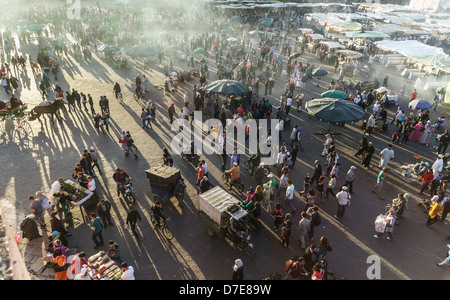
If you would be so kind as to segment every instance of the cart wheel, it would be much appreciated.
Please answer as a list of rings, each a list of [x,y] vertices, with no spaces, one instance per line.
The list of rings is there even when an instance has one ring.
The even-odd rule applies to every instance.
[[[224,172],[222,175],[222,179],[225,184],[228,180],[227,176]]]
[[[253,256],[254,258],[256,254],[254,248],[252,247],[247,246],[246,252],[248,256],[253,258]]]
[[[241,193],[243,192],[244,188],[243,184],[237,184],[237,186],[236,186],[238,191]]]
[[[129,200],[134,204],[136,202],[136,198],[134,194],[130,194],[132,195],[128,198],[131,198]]]
[[[215,232],[212,228],[208,227],[207,230],[207,234],[211,237],[215,236]]]

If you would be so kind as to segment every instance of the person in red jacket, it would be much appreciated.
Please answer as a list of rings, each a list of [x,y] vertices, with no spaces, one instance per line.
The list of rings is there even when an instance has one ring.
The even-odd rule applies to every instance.
[[[428,169],[428,170],[423,173],[420,177],[421,180],[423,181],[422,186],[420,192],[420,194],[422,194],[424,190],[428,188],[429,184],[430,184],[434,177],[433,172],[431,168]]]

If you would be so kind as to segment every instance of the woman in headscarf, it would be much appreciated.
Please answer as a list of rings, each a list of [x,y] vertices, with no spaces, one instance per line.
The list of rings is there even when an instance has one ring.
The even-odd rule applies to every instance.
[[[242,260],[241,259],[237,259],[236,258],[235,263],[233,266],[233,273],[232,280],[243,280],[243,273],[244,269]]]
[[[30,214],[23,220],[20,226],[20,229],[22,233],[23,238],[27,238],[30,241],[36,238],[42,237],[42,236],[39,232],[35,219],[35,215],[34,214]]]
[[[67,262],[67,258],[68,257],[63,254],[61,249],[56,249],[54,253],[53,254],[53,259],[55,275],[55,280],[68,280],[67,274],[67,270],[70,265]]]
[[[418,141],[421,133],[421,131],[423,127],[422,122],[418,122],[414,127],[414,130],[412,134],[411,135],[410,139],[413,143],[414,142]]]
[[[51,221],[51,226],[52,232],[55,231],[57,231],[64,235],[70,236],[71,235],[66,229],[63,222],[60,219],[58,211],[53,211],[51,214],[51,218],[50,223]]]
[[[420,143],[425,145],[428,146],[429,141],[430,137],[434,131],[435,129],[436,128],[432,125],[430,120],[428,120],[426,125],[424,126],[424,130],[423,134],[420,139]]]

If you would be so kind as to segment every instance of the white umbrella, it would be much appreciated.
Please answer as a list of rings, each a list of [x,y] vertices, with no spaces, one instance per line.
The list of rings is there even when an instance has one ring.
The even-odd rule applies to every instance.
[[[387,88],[382,86],[383,87],[381,87],[375,90],[378,92],[386,92],[391,91]]]
[[[230,42],[237,42],[238,40],[239,39],[232,37],[227,38],[227,41]]]

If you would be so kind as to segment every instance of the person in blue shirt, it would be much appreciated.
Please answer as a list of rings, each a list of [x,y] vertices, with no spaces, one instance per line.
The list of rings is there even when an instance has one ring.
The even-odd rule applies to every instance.
[[[95,245],[94,249],[98,249],[99,247],[104,245],[104,243],[102,233],[102,227],[100,219],[95,213],[91,213],[90,216],[91,220],[91,224],[90,227],[92,231],[92,240],[94,241]]]

